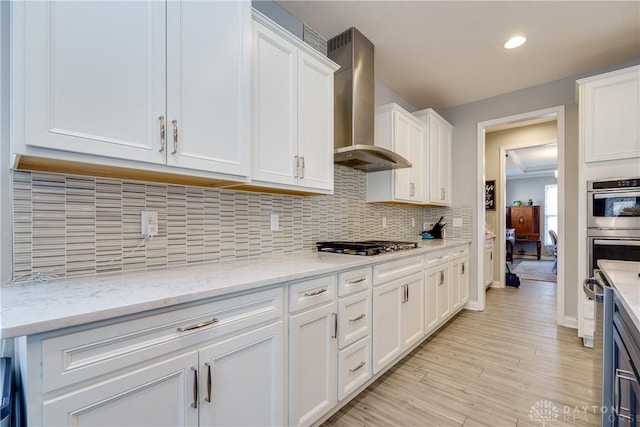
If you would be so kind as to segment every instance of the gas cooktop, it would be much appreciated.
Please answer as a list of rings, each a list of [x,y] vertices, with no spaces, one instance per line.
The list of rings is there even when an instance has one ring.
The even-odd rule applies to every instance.
[[[317,242],[316,246],[319,251],[345,254],[370,256],[379,254],[411,249],[417,248],[418,244],[414,242],[390,241],[376,240],[368,241],[333,241]]]

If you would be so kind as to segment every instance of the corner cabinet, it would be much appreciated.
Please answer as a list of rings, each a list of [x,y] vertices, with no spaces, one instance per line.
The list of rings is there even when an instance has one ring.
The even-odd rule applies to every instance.
[[[299,189],[321,193],[331,193],[333,189],[333,152],[334,148],[333,75],[338,66],[254,9],[253,14],[252,71],[253,75],[252,98],[252,185],[293,190]]]
[[[579,102],[580,120],[579,126],[580,138],[584,152],[584,162],[595,162],[599,161],[640,158],[640,65],[619,70],[583,79],[577,81]]]
[[[367,174],[367,202],[398,202],[419,204],[423,203],[424,183],[424,140],[425,130],[424,125],[411,114],[396,104],[392,103],[377,108],[375,120],[375,145],[393,151],[411,162],[412,167],[389,171],[371,172]]]
[[[452,137],[453,127],[448,122],[432,109],[427,109],[412,113],[426,125],[425,141],[427,165],[424,169],[425,177],[425,191],[423,197],[425,204],[441,206],[451,206],[452,196]]]
[[[249,115],[250,85],[249,78],[251,6],[249,1],[210,2],[169,1],[111,2],[74,2],[40,1],[13,3],[12,57],[14,102],[13,154],[17,157],[28,156],[171,173],[198,171],[197,176],[224,176],[246,180],[249,174]]]

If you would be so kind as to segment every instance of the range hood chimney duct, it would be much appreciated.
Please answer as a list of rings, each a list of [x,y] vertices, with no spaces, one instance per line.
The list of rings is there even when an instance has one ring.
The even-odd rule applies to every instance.
[[[375,110],[374,55],[374,45],[361,33],[353,27],[327,41],[329,57],[341,67],[334,76],[334,162],[368,172],[380,171],[411,167],[411,163],[392,151],[374,145]]]

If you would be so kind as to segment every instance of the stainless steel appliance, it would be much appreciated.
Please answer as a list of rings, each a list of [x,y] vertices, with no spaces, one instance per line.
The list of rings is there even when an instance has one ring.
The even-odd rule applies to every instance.
[[[373,240],[371,241],[325,241],[316,243],[317,251],[345,254],[370,256],[379,254],[418,248],[416,242],[388,241],[379,241]]]
[[[588,228],[607,229],[631,229],[640,230],[640,177],[638,178],[631,178],[613,179],[593,181],[588,181]]]
[[[411,167],[410,162],[392,151],[374,145],[375,95],[374,70],[374,44],[353,27],[327,41],[329,57],[342,67],[334,74],[334,162],[368,172],[380,171]]]
[[[601,388],[596,388],[596,401],[601,403],[601,426],[611,425],[610,415],[613,407],[613,375],[614,357],[613,334],[613,290],[600,271],[596,269],[592,277],[584,281],[583,290],[589,299],[594,301],[595,327],[593,344],[594,354],[594,378],[600,378]]]
[[[640,261],[640,177],[588,181],[588,227],[587,231],[588,245],[588,270],[591,275],[597,267],[597,260],[602,259],[633,261]]]

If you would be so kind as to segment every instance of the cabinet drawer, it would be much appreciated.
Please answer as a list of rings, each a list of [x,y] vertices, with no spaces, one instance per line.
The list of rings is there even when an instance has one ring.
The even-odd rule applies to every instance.
[[[426,264],[425,268],[428,269],[439,266],[448,262],[449,262],[450,258],[449,254],[445,252],[439,252],[441,253],[427,255],[426,260]]]
[[[294,312],[299,310],[316,306],[320,304],[334,300],[336,297],[337,282],[336,275],[330,275],[300,282],[289,285],[289,311]]]
[[[372,282],[372,271],[371,267],[364,268],[343,272],[338,274],[338,296],[343,297],[363,290],[370,289]]]
[[[135,319],[42,339],[42,380],[43,392],[47,392],[108,373],[120,369],[202,342],[207,341],[268,321],[283,318],[283,288],[274,288],[245,295],[223,299]]]
[[[338,305],[338,346],[342,349],[361,338],[370,335],[372,318],[371,311],[371,291],[356,294],[340,299]]]
[[[372,377],[371,363],[371,338],[368,337],[360,341],[339,352],[338,372],[338,399],[342,400]]]
[[[389,262],[373,266],[373,284],[376,286],[417,272],[421,272],[424,268],[424,256],[417,256]]]
[[[450,259],[452,260],[467,256],[469,255],[469,248],[467,244],[466,246],[458,247],[452,249],[449,254]]]

